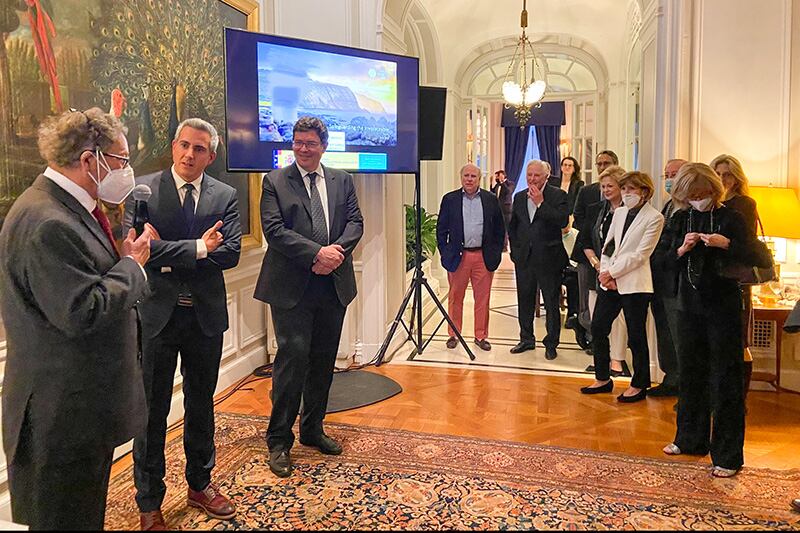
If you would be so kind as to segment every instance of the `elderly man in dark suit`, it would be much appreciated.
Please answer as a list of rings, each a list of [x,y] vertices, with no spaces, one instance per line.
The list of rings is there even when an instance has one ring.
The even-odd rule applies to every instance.
[[[363,233],[363,223],[352,178],[348,173],[321,165],[320,161],[327,146],[328,132],[324,123],[316,117],[301,117],[293,127],[293,148],[295,163],[264,176],[261,204],[262,226],[268,245],[255,291],[254,298],[270,304],[278,347],[273,369],[272,409],[267,434],[270,469],[279,477],[291,476],[290,450],[294,442],[292,427],[297,417],[302,396],[303,410],[300,426],[300,444],[317,448],[323,454],[342,454],[342,446],[323,431],[323,423],[346,307],[357,295],[352,254]]]
[[[143,368],[149,415],[147,430],[134,441],[134,477],[142,530],[162,529],[166,526],[161,509],[166,490],[164,445],[178,356],[180,352],[184,399],[184,450],[186,458],[187,504],[202,509],[211,517],[230,520],[235,514],[235,507],[210,480],[215,461],[213,397],[217,383],[222,351],[223,332],[229,327],[223,270],[237,266],[240,256],[242,232],[236,190],[205,173],[205,169],[215,160],[219,139],[216,129],[203,119],[189,118],[179,125],[172,143],[173,164],[168,170],[138,178],[137,183],[146,185],[153,191],[148,203],[150,220],[160,236],[151,243],[151,256],[146,266],[151,294],[142,304],[143,349]],[[133,204],[126,208],[125,227],[131,226]]]
[[[535,349],[533,323],[537,290],[541,289],[546,311],[546,324],[547,334],[543,341],[546,359],[551,360],[557,357],[556,348],[559,342],[561,325],[559,305],[561,280],[561,272],[569,261],[562,240],[562,228],[568,224],[569,216],[567,193],[558,188],[547,184],[548,168],[543,161],[533,160],[528,163],[526,172],[528,189],[515,194],[509,231],[509,239],[511,247],[511,258],[515,265],[517,287],[518,317],[520,329],[520,342],[510,350],[513,354]]]
[[[500,264],[505,236],[505,225],[497,198],[491,192],[479,189],[481,170],[473,164],[467,164],[460,170],[462,188],[448,193],[442,198],[436,226],[437,242],[443,267],[447,270],[450,289],[448,295],[448,313],[460,334],[463,320],[463,301],[468,283],[472,284],[474,299],[474,343],[487,352],[492,348],[488,340],[489,306],[493,273]],[[453,329],[448,325],[449,337],[445,345],[452,350],[457,344]]]
[[[0,236],[0,305],[7,334],[7,356],[2,393],[2,426],[13,520],[34,529],[66,529],[101,530],[104,523],[106,496],[114,448],[134,437],[145,425],[145,400],[138,354],[136,303],[148,293],[144,265],[148,258],[153,229],[148,226],[138,239],[131,230],[117,252],[109,221],[96,200],[120,204],[134,187],[124,126],[113,116],[93,107],[85,112],[71,111],[48,120],[39,131],[39,149],[49,166],[11,207]]]

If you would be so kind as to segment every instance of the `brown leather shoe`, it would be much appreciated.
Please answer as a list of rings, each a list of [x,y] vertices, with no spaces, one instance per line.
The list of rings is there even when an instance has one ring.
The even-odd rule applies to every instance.
[[[164,531],[168,530],[161,511],[157,509],[156,511],[146,512],[140,512],[140,529],[143,531]]]
[[[800,498],[795,498],[797,499],[793,499],[790,503],[791,509],[797,512],[800,512]]]
[[[456,338],[454,337],[449,337],[447,341],[446,342],[446,347],[449,349],[453,349],[457,346],[458,342]]]
[[[475,344],[485,351],[490,351],[491,349],[491,345],[488,340],[484,339],[479,340],[475,338],[474,342]]]
[[[201,508],[211,517],[223,520],[228,520],[234,517],[236,513],[233,503],[226,497],[220,493],[214,484],[210,483],[207,487],[201,491],[195,491],[188,487],[187,505],[194,507]]]

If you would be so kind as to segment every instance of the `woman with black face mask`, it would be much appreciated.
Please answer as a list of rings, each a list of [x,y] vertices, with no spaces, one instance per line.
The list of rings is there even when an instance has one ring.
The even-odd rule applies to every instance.
[[[653,267],[663,270],[666,281],[665,293],[676,298],[676,342],[680,371],[677,431],[674,441],[663,448],[667,455],[704,455],[710,452],[713,465],[712,474],[717,477],[731,477],[739,471],[743,463],[744,424],[742,339],[741,334],[741,294],[737,281],[722,276],[723,267],[732,263],[754,265],[760,261],[754,254],[753,238],[741,215],[723,204],[725,189],[719,177],[709,166],[699,163],[686,163],[681,169],[673,186],[672,197],[677,210],[667,223],[655,253]]]

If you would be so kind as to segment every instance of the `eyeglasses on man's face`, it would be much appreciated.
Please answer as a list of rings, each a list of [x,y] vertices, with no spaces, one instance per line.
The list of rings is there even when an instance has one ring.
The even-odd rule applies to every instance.
[[[110,157],[118,160],[122,162],[120,168],[126,168],[130,163],[130,158],[128,157],[123,156],[115,154],[104,152],[100,152],[106,157]]]
[[[316,149],[320,147],[321,143],[314,141],[303,141],[295,140],[292,144],[293,148],[298,149],[304,147],[308,149]]]

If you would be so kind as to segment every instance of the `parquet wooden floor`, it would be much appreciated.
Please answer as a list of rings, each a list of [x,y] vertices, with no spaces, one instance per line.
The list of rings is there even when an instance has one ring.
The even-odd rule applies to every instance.
[[[673,439],[675,427],[674,399],[649,398],[645,401],[629,405],[618,404],[614,395],[605,394],[590,396],[581,395],[578,389],[589,380],[553,375],[535,375],[460,368],[443,368],[415,365],[390,364],[368,370],[383,374],[397,381],[404,388],[401,394],[374,405],[326,416],[327,421],[414,431],[523,442],[663,458],[662,447]],[[745,452],[745,466],[781,469],[800,468],[800,394],[751,391],[749,395]],[[265,415],[270,413],[269,393],[271,379],[263,379],[248,384],[217,405],[218,411]],[[115,472],[131,463],[129,455],[115,464]],[[709,458],[676,457],[675,460],[708,462]],[[616,388],[617,395],[625,389],[621,382]]]

